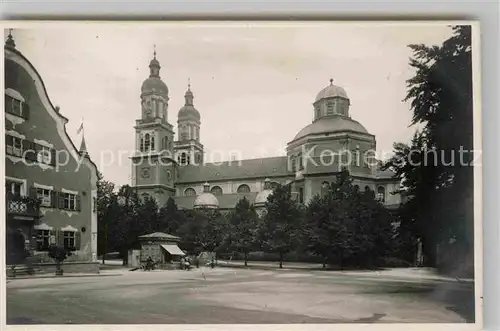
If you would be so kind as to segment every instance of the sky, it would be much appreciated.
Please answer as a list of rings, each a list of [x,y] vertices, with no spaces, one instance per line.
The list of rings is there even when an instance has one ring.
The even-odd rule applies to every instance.
[[[438,45],[451,36],[451,28],[444,24],[398,23],[387,24],[375,23],[244,23],[183,23],[156,24],[112,23],[39,26],[12,30],[16,46],[30,61],[41,75],[53,104],[60,107],[61,114],[68,118],[67,131],[78,148],[82,139],[77,130],[83,119],[85,140],[90,155],[106,179],[119,185],[130,184],[131,166],[128,156],[135,149],[135,120],[141,117],[140,96],[141,83],[149,76],[149,62],[153,56],[154,44],[161,67],[160,76],[169,89],[168,119],[177,132],[177,112],[184,104],[184,96],[189,78],[194,96],[194,103],[201,115],[200,140],[213,160],[229,159],[232,152],[236,151],[241,159],[285,155],[286,144],[304,127],[312,122],[314,100],[317,93],[329,84],[330,79],[346,90],[351,102],[350,115],[376,136],[378,154],[385,155],[391,152],[394,142],[409,140],[416,128],[409,126],[412,114],[408,103],[403,102],[407,91],[406,81],[415,74],[409,63],[411,53],[408,44]]]

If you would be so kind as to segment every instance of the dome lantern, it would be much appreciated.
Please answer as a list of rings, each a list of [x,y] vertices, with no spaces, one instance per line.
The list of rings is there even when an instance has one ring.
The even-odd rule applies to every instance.
[[[314,102],[314,121],[327,116],[342,116],[349,117],[349,112],[350,100],[345,90],[341,87],[333,84],[333,79],[330,79],[330,84],[324,88],[318,93]]]

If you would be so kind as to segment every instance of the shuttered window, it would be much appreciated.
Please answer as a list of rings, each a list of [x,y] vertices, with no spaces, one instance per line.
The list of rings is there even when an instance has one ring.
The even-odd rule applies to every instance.
[[[37,236],[37,251],[47,251],[51,245],[51,241],[52,231],[48,230],[36,230]]]
[[[29,117],[29,104],[27,103],[12,97],[12,96],[5,94],[5,112],[26,119],[30,118]]]
[[[6,154],[14,156],[23,158],[26,160],[50,165],[55,166],[56,160],[56,150],[52,148],[35,143],[29,140],[19,138],[19,137],[8,134],[5,135],[6,145]]]
[[[62,209],[73,211],[80,211],[80,197],[77,195],[70,193],[61,193],[63,192],[59,193],[59,208]]]

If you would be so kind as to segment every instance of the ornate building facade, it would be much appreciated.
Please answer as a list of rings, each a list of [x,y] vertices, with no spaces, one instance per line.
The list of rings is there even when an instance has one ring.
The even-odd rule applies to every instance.
[[[184,97],[186,103],[178,112],[178,140],[173,142],[174,132],[168,121],[168,88],[159,75],[160,65],[155,55],[150,64],[151,74],[143,83],[141,92],[142,118],[136,122],[136,145],[139,151],[133,159],[132,185],[140,196],[151,195],[162,205],[172,196],[180,208],[187,209],[206,207],[227,210],[234,208],[238,200],[245,196],[258,209],[262,209],[274,185],[291,185],[293,196],[306,205],[314,195],[323,193],[342,168],[346,167],[354,179],[354,183],[360,190],[373,190],[377,198],[389,208],[399,205],[401,198],[396,192],[401,184],[390,171],[381,171],[377,162],[370,162],[366,156],[376,149],[376,138],[361,124],[350,116],[350,100],[344,88],[333,84],[333,80],[318,93],[313,103],[313,122],[307,125],[287,144],[286,156],[230,161],[222,163],[204,163],[204,149],[200,133],[201,115],[194,105],[194,95],[189,84]]]
[[[73,252],[72,256],[65,262],[65,272],[98,271],[99,267],[97,260],[97,168],[87,154],[84,139],[78,151],[69,137],[65,127],[68,120],[61,114],[60,109],[51,103],[41,76],[30,62],[16,47],[13,37],[10,33],[4,47],[5,61],[5,132],[6,144],[5,148],[6,224],[6,265],[24,264],[29,258],[40,269],[53,268],[52,260],[48,255],[49,245],[57,244]]]

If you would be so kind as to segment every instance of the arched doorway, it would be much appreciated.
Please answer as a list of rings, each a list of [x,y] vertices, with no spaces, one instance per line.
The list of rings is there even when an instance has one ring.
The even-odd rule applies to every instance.
[[[6,264],[9,265],[15,264],[19,264],[23,262],[26,256],[25,251],[25,240],[26,240],[25,236],[21,230],[15,230],[7,229],[6,248]]]

